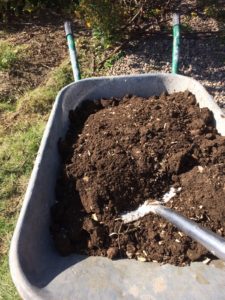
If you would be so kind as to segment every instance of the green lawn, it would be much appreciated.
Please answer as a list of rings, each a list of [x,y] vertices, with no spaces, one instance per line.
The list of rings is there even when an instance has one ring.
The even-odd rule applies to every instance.
[[[50,72],[45,82],[40,86],[33,90],[27,92],[18,99],[17,103],[11,103],[0,98],[0,116],[2,121],[0,125],[0,299],[8,300],[20,299],[12,282],[9,270],[8,259],[8,254],[10,242],[28,182],[36,155],[43,133],[48,116],[53,102],[59,90],[72,81],[72,72],[68,60]],[[10,65],[16,60],[16,57],[10,57]],[[0,69],[1,67],[1,43],[0,45]]]
[[[21,204],[23,195],[32,169],[34,160],[36,155],[44,128],[45,122],[41,120],[32,120],[32,122],[28,121],[20,121],[8,134],[2,130],[6,134],[1,134],[0,143],[0,205],[0,287],[0,299],[19,299],[11,280],[8,264],[8,251],[11,238]]]

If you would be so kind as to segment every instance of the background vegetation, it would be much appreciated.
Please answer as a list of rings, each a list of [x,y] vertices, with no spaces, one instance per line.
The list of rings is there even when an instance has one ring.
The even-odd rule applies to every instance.
[[[49,0],[0,0],[0,19],[5,22],[8,22],[14,18],[27,18],[44,11],[48,9],[55,12],[62,13],[72,16],[76,15],[77,18],[85,21],[86,26],[92,29],[95,36],[102,41],[105,46],[123,37],[129,32],[141,27],[145,24],[148,26],[154,23],[159,25],[160,29],[165,28],[168,20],[168,14],[175,11],[179,11],[187,16],[194,15],[204,17],[211,17],[216,19],[221,22],[221,28],[224,28],[225,12],[224,1],[218,0],[195,0],[191,5],[187,4],[180,0],[93,0],[67,0],[69,1],[57,0],[53,1]]]

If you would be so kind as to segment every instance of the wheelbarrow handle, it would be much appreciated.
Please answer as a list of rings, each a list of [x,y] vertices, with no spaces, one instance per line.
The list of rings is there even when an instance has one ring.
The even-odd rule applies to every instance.
[[[74,79],[74,80],[76,83],[79,79],[80,81],[80,71],[79,66],[76,49],[75,42],[73,35],[71,23],[72,22],[66,21],[64,24],[65,31],[68,45],[70,57],[72,68]]]
[[[173,74],[177,74],[178,73],[179,65],[179,61],[180,43],[180,16],[178,13],[174,13],[173,16],[173,41],[172,58],[172,72]]]

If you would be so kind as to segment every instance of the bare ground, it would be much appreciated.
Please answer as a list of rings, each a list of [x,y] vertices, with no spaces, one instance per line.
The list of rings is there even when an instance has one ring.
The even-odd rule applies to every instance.
[[[195,33],[183,37],[181,42],[180,57],[180,69],[179,73],[188,76],[192,77],[201,82],[221,107],[225,109],[225,54],[224,50],[225,44],[225,38],[214,33],[206,36]],[[163,72],[171,72],[172,50],[172,37],[158,34],[160,35],[149,35],[134,42],[132,47],[126,50],[124,57],[119,60],[115,64],[107,73],[107,75],[136,74]]]

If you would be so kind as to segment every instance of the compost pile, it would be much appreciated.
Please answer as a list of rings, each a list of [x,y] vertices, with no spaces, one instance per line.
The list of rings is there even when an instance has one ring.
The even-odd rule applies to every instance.
[[[158,97],[143,98],[135,96],[126,96],[122,99],[103,99],[93,102],[87,101],[69,114],[70,127],[64,140],[59,141],[59,148],[62,159],[62,170],[56,186],[56,202],[52,209],[52,219],[51,230],[56,247],[63,256],[73,252],[89,255],[106,256],[110,258],[135,258],[141,261],[155,261],[183,266],[193,261],[214,257],[208,251],[162,218],[152,214],[132,223],[124,224],[120,218],[122,213],[135,209],[147,199],[155,199],[160,200],[170,187],[181,188],[180,192],[166,204],[168,206],[206,227],[223,236],[225,228],[225,138],[218,134],[214,126],[214,120],[212,112],[206,108],[200,109],[193,95],[187,91],[169,95],[164,93]]]

